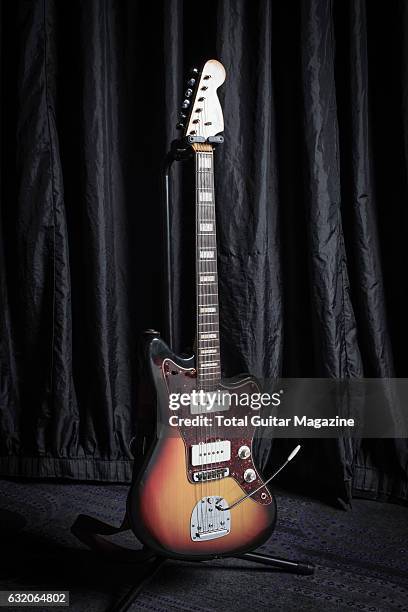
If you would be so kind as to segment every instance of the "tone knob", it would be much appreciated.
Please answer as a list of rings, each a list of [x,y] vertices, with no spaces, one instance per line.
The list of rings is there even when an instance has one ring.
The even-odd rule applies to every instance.
[[[255,480],[256,478],[256,474],[254,470],[252,469],[246,469],[244,473],[244,480],[249,483]]]
[[[238,451],[238,455],[240,459],[247,459],[250,455],[251,454],[250,449],[248,446],[244,445],[245,446],[241,446]]]

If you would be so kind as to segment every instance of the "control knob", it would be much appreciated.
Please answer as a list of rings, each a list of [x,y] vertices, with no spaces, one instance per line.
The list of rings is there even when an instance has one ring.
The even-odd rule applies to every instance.
[[[254,481],[256,478],[256,474],[254,470],[250,468],[250,469],[245,470],[244,474],[244,478],[245,482],[249,483]]]
[[[249,455],[251,454],[250,449],[248,446],[244,445],[240,447],[238,451],[238,455],[240,459],[246,459],[251,456]]]

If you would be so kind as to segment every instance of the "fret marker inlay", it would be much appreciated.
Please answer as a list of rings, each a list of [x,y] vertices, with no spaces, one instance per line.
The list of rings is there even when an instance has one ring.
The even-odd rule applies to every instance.
[[[213,223],[200,223],[200,232],[213,232]]]
[[[200,282],[203,283],[211,283],[215,282],[215,276],[213,275],[200,275]]]
[[[212,192],[210,191],[206,191],[200,190],[199,197],[200,202],[212,202]]]
[[[200,259],[206,259],[213,260],[214,258],[214,251],[201,250],[200,253]]]

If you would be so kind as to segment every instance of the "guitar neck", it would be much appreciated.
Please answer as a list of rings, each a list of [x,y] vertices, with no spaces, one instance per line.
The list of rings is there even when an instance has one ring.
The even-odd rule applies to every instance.
[[[196,278],[197,332],[196,348],[197,352],[196,361],[198,389],[211,390],[216,388],[221,378],[219,323],[218,279],[217,272],[217,250],[215,210],[213,152],[210,144],[194,145],[195,153],[196,191]]]

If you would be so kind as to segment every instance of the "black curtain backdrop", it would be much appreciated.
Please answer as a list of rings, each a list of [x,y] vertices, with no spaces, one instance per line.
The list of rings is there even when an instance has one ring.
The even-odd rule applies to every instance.
[[[137,355],[138,340],[144,328],[164,329],[162,278],[163,253],[160,224],[160,166],[173,137],[187,68],[215,56],[226,66],[227,80],[220,94],[225,116],[225,144],[215,153],[223,362],[228,376],[245,370],[259,376],[346,377],[408,377],[407,171],[408,151],[408,4],[403,0],[390,3],[336,0],[269,1],[251,0],[76,1],[22,0],[1,3],[0,425],[0,471],[1,475],[127,481],[131,476],[130,441],[134,434],[141,378]],[[347,503],[353,492],[379,498],[407,499],[407,441],[307,441],[303,456],[285,477]],[[194,333],[192,202],[186,197],[172,219],[177,351],[191,347]],[[284,441],[274,446],[274,453],[265,441],[258,448],[261,461],[269,470],[287,450]],[[174,191],[177,196],[187,171],[176,170]]]

